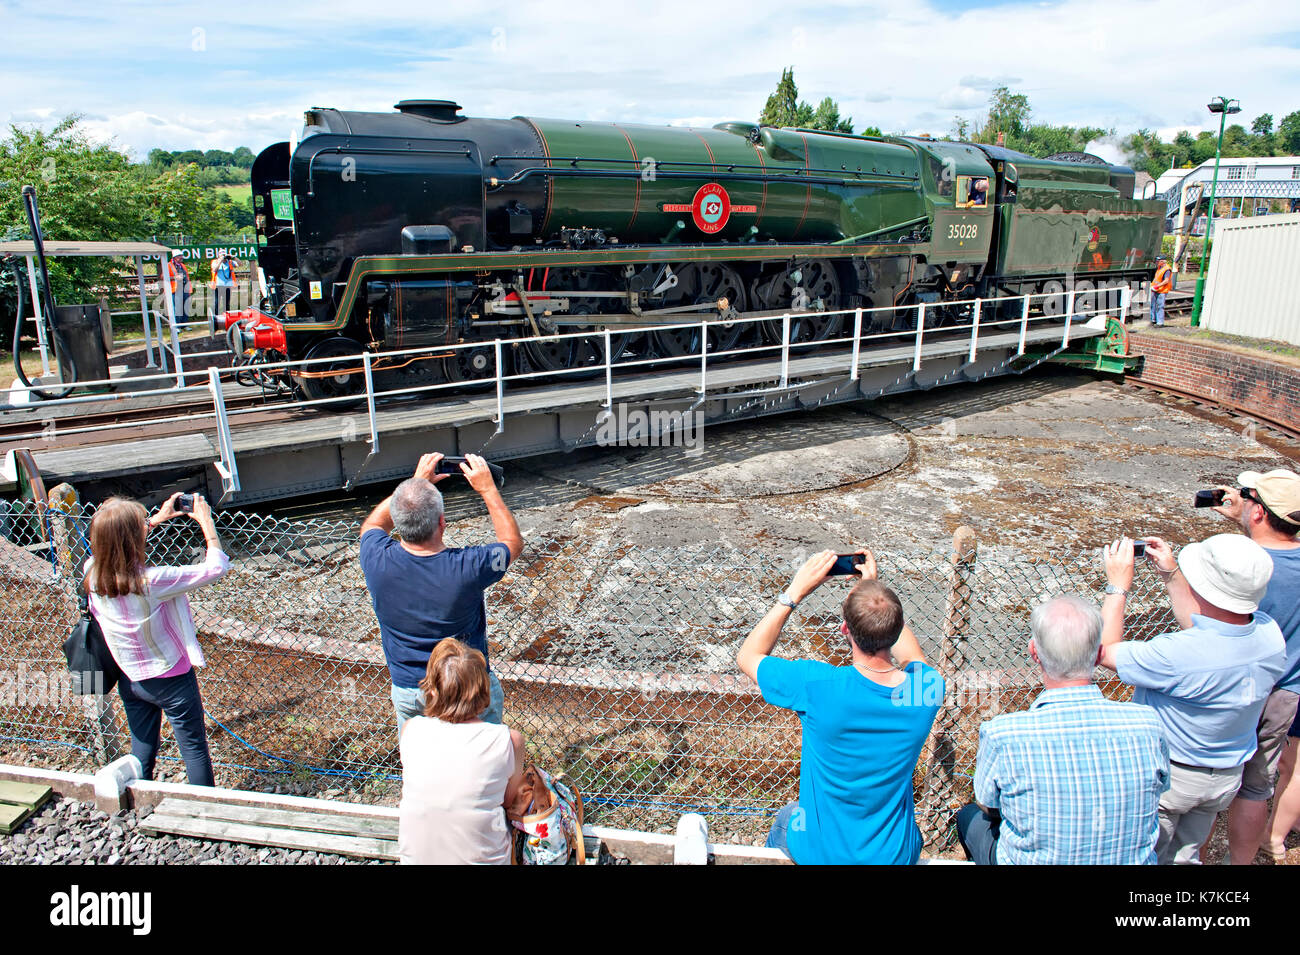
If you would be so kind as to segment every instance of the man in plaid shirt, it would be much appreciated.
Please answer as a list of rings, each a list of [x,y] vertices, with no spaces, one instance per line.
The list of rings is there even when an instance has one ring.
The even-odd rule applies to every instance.
[[[1159,799],[1169,785],[1169,752],[1160,721],[1151,707],[1106,700],[1091,680],[1101,652],[1102,617],[1096,605],[1077,597],[1060,597],[1035,607],[1031,617],[1030,655],[1040,668],[1045,689],[1027,711],[1001,715],[982,725],[974,784],[975,801],[957,813],[958,835],[969,859],[979,864],[1155,864],[1159,826]]]

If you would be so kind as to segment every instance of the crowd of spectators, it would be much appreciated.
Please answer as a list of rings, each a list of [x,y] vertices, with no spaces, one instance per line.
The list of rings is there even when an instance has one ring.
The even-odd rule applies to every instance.
[[[953,819],[962,848],[976,864],[1197,864],[1217,816],[1227,809],[1231,862],[1248,865],[1261,849],[1277,859],[1300,812],[1300,782],[1295,779],[1300,730],[1300,474],[1277,470],[1242,474],[1216,509],[1242,529],[1175,549],[1159,536],[1143,539],[1144,559],[1126,536],[1102,550],[1107,586],[1101,604],[1084,595],[1060,595],[1033,608],[1026,647],[1044,687],[1028,709],[996,716],[981,726],[971,801]],[[448,547],[440,482],[454,475],[431,453],[360,525],[360,560],[380,628],[403,771],[399,848],[403,862],[504,863],[510,859],[510,830],[504,815],[525,771],[525,740],[503,724],[503,691],[489,661],[484,591],[503,578],[525,543],[484,459],[471,454],[457,470],[483,500],[497,540],[483,547]],[[915,818],[913,776],[948,688],[926,659],[898,594],[880,580],[875,560],[865,549],[848,577],[833,573],[841,557],[827,550],[811,557],[738,649],[737,664],[769,704],[795,711],[803,726],[798,798],[778,812],[767,841],[798,863],[915,864],[924,844]],[[151,520],[137,503],[115,498],[100,507],[91,525],[92,560],[85,581],[92,611],[123,674],[119,684],[135,754],[151,777],[163,714],[171,721],[192,784],[213,784],[195,668],[203,664],[186,593],[222,577],[228,568],[207,503],[195,496],[189,516],[200,525],[208,545],[204,562],[187,567],[149,567],[144,559],[148,529],[186,513],[173,496]],[[841,633],[851,659],[847,666],[774,656],[784,625],[813,592],[835,580],[852,581],[843,599]],[[1140,558],[1162,578],[1179,629],[1144,641],[1125,639],[1125,608]],[[1108,700],[1093,680],[1100,669],[1133,688],[1131,701]]]

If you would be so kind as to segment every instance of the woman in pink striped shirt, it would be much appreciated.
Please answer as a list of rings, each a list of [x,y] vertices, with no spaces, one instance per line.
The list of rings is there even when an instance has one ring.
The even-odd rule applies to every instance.
[[[86,584],[92,612],[122,673],[119,689],[132,739],[132,752],[141,762],[144,778],[151,780],[160,738],[161,716],[166,714],[186,766],[189,783],[208,786],[214,785],[205,729],[203,706],[194,669],[206,662],[198,642],[187,593],[221,578],[231,565],[220,546],[209,505],[200,495],[193,495],[193,511],[188,515],[200,525],[207,545],[204,563],[180,567],[146,565],[148,529],[179,516],[178,494],[171,497],[151,520],[139,502],[114,496],[99,507],[90,525],[91,560],[86,564]]]

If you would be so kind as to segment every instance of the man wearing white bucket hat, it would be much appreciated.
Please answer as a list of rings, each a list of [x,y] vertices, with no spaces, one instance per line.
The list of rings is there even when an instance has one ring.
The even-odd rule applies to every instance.
[[[1104,550],[1108,584],[1103,604],[1102,665],[1115,671],[1122,681],[1135,687],[1134,701],[1153,707],[1165,730],[1171,757],[1170,787],[1160,799],[1160,833],[1156,849],[1159,863],[1198,864],[1198,851],[1208,837],[1218,813],[1229,806],[1240,785],[1243,767],[1256,750],[1256,728],[1265,703],[1286,666],[1285,643],[1277,623],[1258,608],[1273,571],[1273,562],[1264,549],[1243,535],[1220,535],[1183,547],[1175,563],[1170,545],[1158,538],[1148,538],[1146,554],[1164,578],[1184,629],[1143,641],[1124,641],[1124,606],[1135,575],[1133,541],[1123,537]]]

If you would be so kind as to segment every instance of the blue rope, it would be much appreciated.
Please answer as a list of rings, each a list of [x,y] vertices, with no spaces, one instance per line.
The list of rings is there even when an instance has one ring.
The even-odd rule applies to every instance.
[[[62,741],[38,739],[4,735],[0,735],[0,739],[25,742],[41,745],[53,745],[69,747],[80,750],[87,753],[93,753],[93,749],[75,744]]]
[[[400,780],[402,777],[389,774],[380,774],[328,769],[311,765],[269,753],[249,743],[214,717],[207,713],[208,718],[246,748],[268,759],[275,760],[297,767],[303,767],[318,775],[353,778]],[[258,770],[251,767],[238,767],[260,772],[267,770]],[[283,770],[276,772],[288,772]]]
[[[594,803],[617,806],[637,806],[641,807],[683,809],[712,815],[735,816],[758,816],[773,815],[779,810],[770,808],[742,807],[732,810],[725,810],[720,807],[652,800],[632,800],[595,796],[584,796],[584,801]]]

